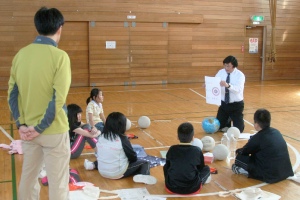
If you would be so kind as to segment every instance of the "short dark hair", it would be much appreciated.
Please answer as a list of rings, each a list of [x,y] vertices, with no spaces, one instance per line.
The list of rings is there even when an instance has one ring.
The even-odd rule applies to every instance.
[[[267,127],[270,127],[271,119],[271,115],[269,111],[263,108],[260,108],[262,109],[259,109],[255,112],[254,117],[254,122],[257,123],[260,127],[261,128],[263,129]]]
[[[103,91],[102,90],[98,88],[93,88],[90,93],[90,95],[87,99],[86,102],[86,104],[89,104],[89,102],[98,96],[99,92]]]
[[[238,67],[238,63],[237,59],[233,56],[229,55],[231,56],[227,56],[223,61],[223,64],[226,64],[231,63],[235,69],[236,66],[237,67]]]
[[[117,138],[117,136],[124,135],[125,135],[127,118],[126,119],[125,115],[119,112],[113,112],[108,115],[104,126],[103,133],[102,133],[104,137],[105,138],[109,140],[113,140]]]
[[[64,18],[61,12],[57,9],[56,8],[52,8],[42,7],[36,13],[34,17],[34,21],[36,29],[40,35],[48,36],[49,35],[54,35],[58,30],[64,23]]]
[[[192,124],[190,123],[187,122],[183,123],[179,126],[177,131],[178,135],[178,138],[181,143],[188,143],[192,141],[193,139],[194,133],[194,129]]]
[[[76,104],[69,104],[67,107],[68,113],[68,117],[69,125],[70,127],[76,123],[78,122],[77,114],[82,112],[82,111],[81,107]]]

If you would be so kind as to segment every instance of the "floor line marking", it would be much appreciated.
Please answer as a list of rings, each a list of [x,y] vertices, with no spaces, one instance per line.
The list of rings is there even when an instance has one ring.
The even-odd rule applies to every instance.
[[[206,99],[207,98],[194,90],[190,88],[188,89],[195,93],[202,97],[202,98]]]

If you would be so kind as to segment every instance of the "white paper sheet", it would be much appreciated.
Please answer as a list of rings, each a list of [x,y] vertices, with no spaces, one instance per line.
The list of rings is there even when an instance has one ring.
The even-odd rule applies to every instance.
[[[242,133],[239,135],[239,139],[251,139],[249,138],[255,134],[254,132],[254,134],[246,133]]]
[[[149,196],[150,195],[147,189],[145,188],[129,188],[131,189],[127,189],[115,190],[114,192],[118,193],[119,197],[122,199],[120,200],[142,200],[145,196]]]
[[[220,81],[221,81],[220,77],[211,77],[205,76],[206,95],[206,103],[210,104],[221,105],[221,90]]]

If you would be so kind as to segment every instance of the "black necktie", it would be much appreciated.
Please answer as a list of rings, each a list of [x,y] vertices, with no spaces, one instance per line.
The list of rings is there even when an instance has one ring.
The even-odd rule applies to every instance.
[[[229,94],[229,90],[226,86],[225,89],[225,102],[227,105],[230,101]],[[226,83],[228,83],[229,85],[230,81],[230,74],[229,72],[226,79]]]

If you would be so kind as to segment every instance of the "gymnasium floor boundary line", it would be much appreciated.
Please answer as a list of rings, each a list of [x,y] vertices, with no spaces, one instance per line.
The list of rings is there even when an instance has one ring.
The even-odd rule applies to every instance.
[[[15,161],[14,154],[12,154],[11,157],[12,175],[12,188],[13,196],[13,200],[17,200],[17,187],[16,176],[16,172]]]
[[[14,154],[11,154],[11,174],[12,180],[10,181],[12,184],[12,194],[13,200],[17,200],[18,199],[17,196],[17,186],[16,173],[16,169],[15,158]],[[14,137],[14,132],[13,125],[14,124],[10,123],[10,134],[13,139]],[[13,118],[12,115],[10,115],[10,119],[12,122]]]
[[[12,182],[12,180],[3,180],[5,181],[0,181],[0,185],[2,183],[4,183]]]

